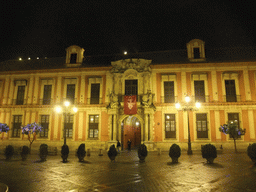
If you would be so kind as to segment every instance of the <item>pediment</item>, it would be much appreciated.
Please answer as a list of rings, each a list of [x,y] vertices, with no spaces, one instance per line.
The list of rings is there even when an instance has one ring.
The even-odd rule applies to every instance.
[[[111,72],[114,73],[124,73],[126,70],[131,69],[132,69],[138,72],[142,72],[151,71],[150,65],[152,61],[153,60],[140,59],[136,59],[132,58],[130,59],[120,60],[111,62],[112,67]]]

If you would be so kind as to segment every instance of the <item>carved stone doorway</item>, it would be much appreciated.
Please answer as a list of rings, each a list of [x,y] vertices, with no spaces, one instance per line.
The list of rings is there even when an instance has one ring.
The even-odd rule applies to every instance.
[[[140,144],[141,144],[141,123],[139,119],[137,117],[133,116],[128,116],[122,121],[121,126],[121,137],[122,149],[126,149],[128,148],[128,144],[127,143],[130,138],[131,142],[131,148],[135,148],[136,147]]]

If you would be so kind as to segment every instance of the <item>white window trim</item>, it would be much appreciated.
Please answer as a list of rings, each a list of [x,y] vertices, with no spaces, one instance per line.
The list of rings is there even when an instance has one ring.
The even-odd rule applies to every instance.
[[[87,104],[90,104],[91,94],[91,84],[100,84],[100,96],[99,101],[100,103],[100,99],[104,99],[102,98],[103,82],[102,77],[91,77],[89,78],[88,93],[88,99],[89,103]]]
[[[78,96],[77,91],[78,93],[77,82],[77,78],[65,78],[64,81],[64,91],[63,95],[64,93],[63,97],[65,101],[67,98],[66,99],[67,93],[67,85],[70,84],[75,84],[75,99],[77,99],[77,94]]]
[[[88,121],[87,126],[86,133],[88,141],[89,140],[99,140],[100,142],[101,138],[101,114],[99,110],[98,112],[92,113],[88,113],[87,116],[87,123]],[[89,116],[92,115],[97,115],[99,116],[98,131],[98,137],[96,138],[90,138],[89,135],[89,125],[90,121]]]
[[[21,86],[25,86],[24,96],[24,100],[27,100],[27,93],[28,95],[27,91],[28,87],[27,84],[27,80],[14,80],[14,99],[17,100],[18,87]],[[15,102],[14,104],[16,104]]]
[[[193,129],[194,135],[194,140],[197,141],[208,141],[210,140],[211,142],[211,129],[210,125],[211,127],[210,115],[210,111],[202,110],[198,111],[197,111],[193,113],[194,131]],[[196,119],[197,121],[196,116],[196,114],[206,114],[207,116],[207,124],[208,134],[208,138],[198,138],[197,135],[197,130]]]
[[[175,101],[176,103],[177,93],[177,79],[176,74],[163,74],[161,77],[161,99],[165,100],[164,99],[164,82],[168,82],[173,81],[174,83],[174,93]],[[160,101],[163,103],[164,103],[164,101]]]
[[[208,84],[208,82],[207,74],[206,73],[203,73],[199,74],[192,74],[191,79],[192,77],[191,85],[192,91],[192,95],[195,100],[195,92],[194,81],[198,81],[203,80],[204,82],[205,98],[205,102],[207,102],[207,99],[209,100]],[[207,97],[208,95],[208,98]]]
[[[225,80],[235,80],[236,96],[240,96],[239,81],[238,77],[238,73],[236,72],[226,72],[222,73],[222,89],[224,102],[226,102],[226,93]],[[237,101],[239,101],[238,98]]]
[[[163,109],[162,110],[162,134],[163,132],[162,137],[162,141],[165,142],[170,142],[170,141],[174,142],[178,142],[179,140],[179,118],[178,111],[174,108],[167,107]],[[176,138],[166,138],[165,135],[165,115],[168,114],[175,114],[176,132]]]
[[[55,79],[41,79],[41,85],[40,96],[40,100],[43,100],[44,92],[44,86],[47,85],[52,85],[51,95],[51,99],[55,98],[53,97],[55,86]]]

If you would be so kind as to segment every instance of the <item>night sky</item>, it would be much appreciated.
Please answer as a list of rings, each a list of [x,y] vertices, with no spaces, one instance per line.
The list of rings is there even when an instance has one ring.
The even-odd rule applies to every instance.
[[[70,46],[75,44],[85,49],[85,55],[114,54],[118,54],[126,50],[130,52],[160,51],[163,50],[186,49],[186,43],[195,38],[203,39],[206,43],[206,48],[212,48],[236,46],[256,46],[256,40],[255,36],[256,32],[256,15],[254,11],[256,7],[254,1],[230,1],[200,0],[138,1],[115,1],[107,0],[99,1],[95,0],[93,1],[85,0],[81,1],[53,0],[46,0],[42,1],[38,0],[14,1],[10,0],[0,6],[1,24],[0,61],[11,59],[18,59],[20,56],[24,58],[47,57],[61,57],[65,56],[65,49]]]

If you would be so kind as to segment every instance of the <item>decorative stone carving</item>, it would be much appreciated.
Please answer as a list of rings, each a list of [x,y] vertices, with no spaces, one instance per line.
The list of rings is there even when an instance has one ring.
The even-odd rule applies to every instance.
[[[117,108],[119,104],[118,101],[118,95],[117,95],[113,92],[109,95],[110,105],[109,103],[110,108],[113,108],[111,109],[116,108]]]
[[[112,62],[111,63],[111,64],[113,68],[111,70],[112,73],[122,73],[128,69],[133,69],[139,72],[151,71],[151,68],[149,67],[152,61],[153,60],[139,59],[126,59],[124,60],[120,60]]]
[[[151,90],[148,90],[146,94],[143,94],[142,99],[142,103],[144,106],[145,107],[150,107],[153,103],[153,96],[151,92]]]

